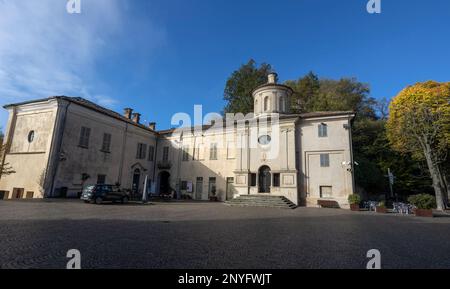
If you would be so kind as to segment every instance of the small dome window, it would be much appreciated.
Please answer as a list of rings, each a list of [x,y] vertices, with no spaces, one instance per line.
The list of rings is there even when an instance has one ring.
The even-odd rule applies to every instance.
[[[33,130],[29,132],[28,137],[28,142],[31,143],[34,141],[35,135],[35,131]]]

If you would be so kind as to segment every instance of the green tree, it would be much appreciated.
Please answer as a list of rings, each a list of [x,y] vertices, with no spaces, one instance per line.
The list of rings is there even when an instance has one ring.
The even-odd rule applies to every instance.
[[[293,95],[291,99],[291,111],[294,113],[298,113],[310,111],[312,110],[312,104],[314,100],[318,97],[320,86],[319,77],[311,71],[311,72],[295,81],[291,80],[286,81],[285,84],[291,87],[294,91]]]
[[[375,106],[376,102],[374,98],[369,97],[370,89],[368,85],[360,82],[355,78],[341,78],[340,80],[324,79],[319,79],[317,75],[310,71],[307,75],[296,80],[289,80],[284,83],[293,88],[294,92],[292,99],[292,104],[293,112],[299,113],[302,112],[327,111],[353,111],[357,112],[359,116],[375,118]]]
[[[370,194],[388,193],[389,189],[387,175],[388,167],[395,175],[394,191],[397,195],[404,196],[403,199],[408,195],[426,192],[430,193],[431,180],[426,169],[421,162],[414,160],[410,154],[401,155],[390,147],[386,132],[386,120],[381,119],[359,118],[353,123],[353,139],[354,159],[359,165],[355,167],[355,177],[357,185]]]
[[[316,111],[356,111],[360,117],[368,117],[375,118],[375,112],[374,108],[375,100],[369,96],[370,90],[369,86],[356,80],[356,78],[343,78],[339,80],[323,79],[320,80],[320,88],[318,97],[311,103],[311,107],[309,109]]]
[[[440,83],[432,81],[422,83],[418,83],[403,90],[392,100],[390,107],[390,114],[387,125],[388,138],[394,149],[402,153],[411,153],[418,160],[425,160],[431,177],[436,197],[437,208],[441,210],[445,209],[448,195],[447,176],[448,156],[450,141],[450,82],[444,83]]]
[[[251,59],[248,63],[241,66],[238,70],[234,71],[227,81],[224,92],[224,99],[227,103],[224,109],[225,113],[241,113],[246,114],[252,112],[254,104],[252,95],[251,93],[253,89],[260,85],[267,83],[267,76],[273,71],[270,64],[263,63],[258,67],[255,61]]]

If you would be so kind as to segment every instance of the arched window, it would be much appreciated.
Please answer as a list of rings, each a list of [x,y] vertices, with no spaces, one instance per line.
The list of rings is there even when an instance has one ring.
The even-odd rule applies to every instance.
[[[277,110],[284,112],[285,110],[285,101],[284,97],[280,97],[279,100],[279,109]]]
[[[269,109],[269,98],[267,95],[264,99],[264,111],[268,111]]]

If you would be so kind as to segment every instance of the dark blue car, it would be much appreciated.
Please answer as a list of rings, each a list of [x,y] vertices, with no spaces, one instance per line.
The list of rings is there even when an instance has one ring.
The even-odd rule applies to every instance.
[[[122,191],[118,188],[116,186],[103,184],[98,184],[96,185],[90,185],[84,188],[82,193],[81,198],[85,203],[91,203],[100,204],[105,201],[119,202],[126,203],[130,200],[128,194]]]

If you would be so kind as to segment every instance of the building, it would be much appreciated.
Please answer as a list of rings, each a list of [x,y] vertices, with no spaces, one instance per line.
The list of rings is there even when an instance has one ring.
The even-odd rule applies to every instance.
[[[10,164],[17,173],[1,176],[0,189],[5,198],[31,198],[76,196],[85,185],[99,183],[117,184],[136,193],[142,193],[145,175],[149,177],[149,190],[155,194],[173,191],[179,197],[187,196],[199,200],[208,200],[212,195],[224,201],[240,195],[255,194],[284,196],[297,205],[316,206],[319,199],[336,200],[343,208],[348,206],[347,197],[354,191],[351,127],[354,112],[323,112],[296,114],[290,112],[291,87],[276,83],[276,74],[270,74],[267,83],[254,89],[254,114],[239,118],[217,119],[204,126],[155,131],[155,123],[144,125],[140,123],[140,115],[127,108],[122,115],[83,99],[62,96],[8,105],[9,118],[4,140],[7,149],[1,161]]]

